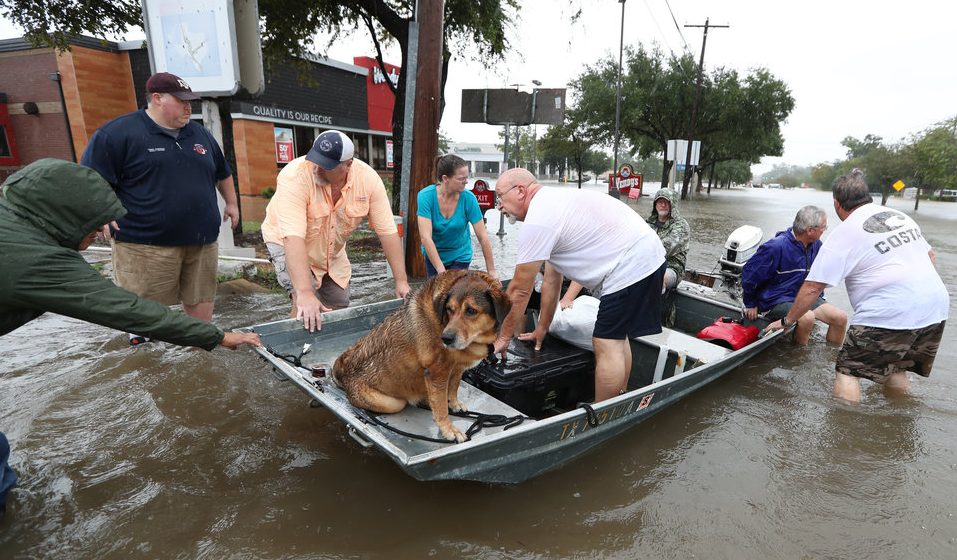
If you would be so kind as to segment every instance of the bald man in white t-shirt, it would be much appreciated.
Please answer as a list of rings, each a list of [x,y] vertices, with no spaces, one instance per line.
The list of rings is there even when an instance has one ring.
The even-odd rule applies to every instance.
[[[599,311],[592,338],[596,358],[595,401],[601,401],[625,392],[631,367],[631,352],[628,339],[661,332],[661,289],[665,267],[665,251],[657,235],[640,216],[623,203],[602,193],[542,186],[528,169],[516,168],[503,172],[496,185],[498,208],[512,221],[523,221],[523,226],[518,235],[518,252],[515,271],[507,292],[513,306],[504,322],[500,337],[495,344],[495,352],[504,355],[512,337],[521,326],[536,275],[545,263],[545,277],[542,288],[541,313],[535,332],[518,334],[520,340],[534,340],[536,349],[540,349],[557,306],[560,288],[564,275],[583,285],[600,297]]]

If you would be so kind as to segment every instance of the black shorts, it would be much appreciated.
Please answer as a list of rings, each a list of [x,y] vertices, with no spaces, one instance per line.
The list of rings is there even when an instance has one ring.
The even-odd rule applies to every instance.
[[[601,297],[597,319],[592,336],[596,338],[619,340],[653,334],[661,332],[661,291],[666,265],[662,264],[660,268],[648,276],[623,289]]]

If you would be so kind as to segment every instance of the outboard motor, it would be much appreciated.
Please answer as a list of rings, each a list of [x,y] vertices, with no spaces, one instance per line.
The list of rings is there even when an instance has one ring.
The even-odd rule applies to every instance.
[[[725,244],[725,253],[723,257],[718,259],[722,282],[725,288],[733,295],[740,297],[742,270],[745,262],[755,253],[763,238],[763,230],[757,227],[749,225],[739,227],[730,234]]]

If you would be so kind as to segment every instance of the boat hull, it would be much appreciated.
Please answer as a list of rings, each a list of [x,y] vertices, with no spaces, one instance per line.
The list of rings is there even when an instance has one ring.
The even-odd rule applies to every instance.
[[[396,415],[376,415],[354,408],[328,375],[317,378],[312,370],[328,372],[336,357],[402,303],[397,300],[324,313],[323,330],[310,334],[292,319],[247,328],[260,334],[268,350],[256,350],[275,369],[279,378],[293,383],[344,422],[351,436],[360,444],[383,452],[414,478],[421,480],[470,480],[491,483],[517,484],[569,463],[725,375],[772,344],[780,333],[772,334],[738,350],[719,350],[678,331],[671,331],[672,337],[632,340],[634,364],[627,392],[613,399],[540,418],[526,420],[512,428],[484,428],[464,443],[445,443],[412,438],[379,425],[383,423],[401,431],[438,439],[439,435],[430,411],[410,407]],[[720,299],[720,295],[709,288],[682,285],[676,298],[677,322],[685,333],[695,332],[720,316],[740,314],[739,307]],[[515,417],[523,414],[464,382],[459,397],[473,411]],[[294,355],[306,341],[314,348],[301,359],[306,368],[296,367],[276,354]],[[452,420],[463,432],[472,424],[470,419],[456,418]]]

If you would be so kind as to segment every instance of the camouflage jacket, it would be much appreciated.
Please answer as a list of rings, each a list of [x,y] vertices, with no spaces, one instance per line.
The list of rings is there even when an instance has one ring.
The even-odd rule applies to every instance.
[[[666,187],[657,191],[654,196],[653,201],[662,198],[667,198],[671,204],[670,219],[662,224],[658,222],[657,214],[653,204],[651,214],[646,221],[658,233],[666,252],[666,261],[667,267],[675,271],[679,280],[681,279],[685,269],[691,232],[689,223],[681,216],[677,206],[678,195],[675,191]]]

